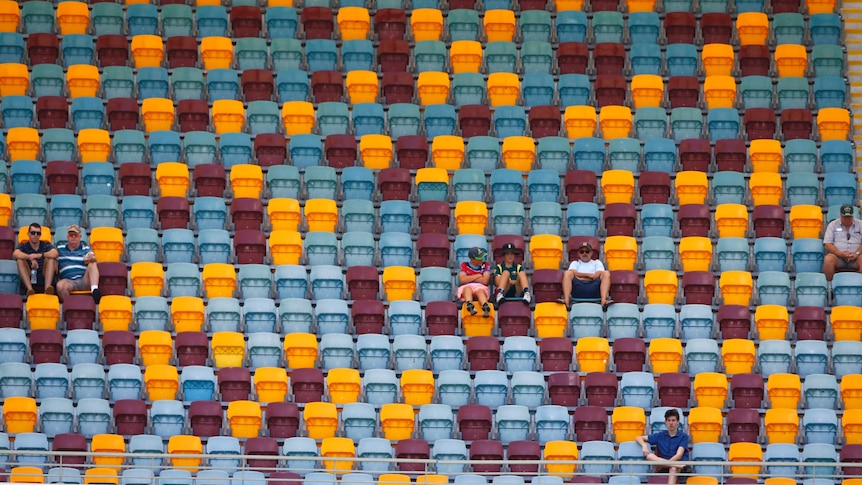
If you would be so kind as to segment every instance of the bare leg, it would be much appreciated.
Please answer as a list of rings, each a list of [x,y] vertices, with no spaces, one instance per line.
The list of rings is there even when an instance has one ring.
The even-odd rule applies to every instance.
[[[20,279],[23,283],[26,289],[28,294],[32,293],[33,289],[30,280],[30,274],[31,268],[29,260],[23,260],[19,259],[17,262],[17,266]]]
[[[94,285],[98,287],[100,275],[99,274],[98,267],[96,263],[90,263],[87,267],[84,277],[90,286],[94,286]]]
[[[523,293],[523,291],[529,288],[529,285],[526,273],[522,271],[518,273],[516,283],[516,287],[519,293]]]
[[[46,294],[54,294],[53,280],[56,273],[57,267],[57,261],[54,259],[44,259],[45,267],[43,268],[45,281],[45,288]]]
[[[486,291],[477,291],[474,295],[476,300],[480,303],[483,304],[487,302],[488,302],[489,298]]]
[[[56,286],[56,291],[61,301],[64,301],[70,294],[72,290],[73,286],[72,281],[65,279],[61,279]]]
[[[473,300],[473,293],[472,288],[468,287],[465,287],[462,292],[462,298],[465,302],[469,302]]]
[[[827,280],[828,281],[832,281],[834,275],[838,267],[839,261],[837,257],[833,254],[828,254],[824,256],[823,268],[823,272]]]
[[[677,482],[677,474],[681,471],[680,467],[674,466],[675,467],[670,467],[668,473],[668,485],[675,485]]]
[[[562,281],[563,301],[567,307],[570,303],[571,294],[572,290],[572,280],[574,276],[573,271],[567,270],[564,274]]]
[[[510,273],[506,269],[501,275],[497,276],[495,283],[496,286],[501,293],[505,295],[505,294],[509,289],[511,285]]]
[[[600,289],[601,301],[602,305],[606,304],[609,299],[609,292],[611,284],[611,276],[609,271],[603,271],[600,277],[601,282]]]

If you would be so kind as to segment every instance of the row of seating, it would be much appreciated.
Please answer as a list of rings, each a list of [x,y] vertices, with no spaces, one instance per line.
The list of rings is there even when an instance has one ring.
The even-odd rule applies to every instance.
[[[123,470],[101,467],[90,467],[85,470],[67,467],[59,467],[51,468],[46,471],[39,467],[17,466],[10,469],[5,477],[12,483],[63,483],[81,485],[92,483],[101,483],[107,485],[141,485],[153,482],[157,477],[153,470],[142,468],[130,468]],[[266,484],[266,476],[262,472],[247,470],[237,471],[232,474],[222,470],[202,470],[196,474],[180,469],[168,469],[159,475],[157,479],[184,485],[195,483],[214,485],[220,483],[262,485]],[[356,483],[372,483],[371,478],[357,477],[350,480]],[[279,472],[288,475],[286,480],[299,482],[302,478],[288,472]],[[319,480],[312,477],[309,482]]]

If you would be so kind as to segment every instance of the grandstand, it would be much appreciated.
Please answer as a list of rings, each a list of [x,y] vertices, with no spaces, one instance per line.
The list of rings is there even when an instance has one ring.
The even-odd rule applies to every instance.
[[[0,344],[0,480],[20,483],[144,485],[265,485],[270,482],[316,485],[667,483],[647,465],[634,437],[663,428],[666,409],[678,408],[691,439],[692,485],[860,485],[862,478],[862,274],[841,271],[829,282],[823,272],[823,231],[844,203],[860,207],[856,120],[862,110],[862,4],[821,0],[231,0],[0,1]],[[98,260],[100,303],[84,292],[65,298],[39,293],[26,297],[11,253],[33,221],[43,226],[42,239],[62,245],[70,225],[80,225]],[[498,257],[508,242],[519,248],[534,292],[532,304],[504,303],[487,318],[469,313],[454,302],[457,266],[476,245]],[[563,270],[587,241],[611,271],[613,304],[560,305]]]

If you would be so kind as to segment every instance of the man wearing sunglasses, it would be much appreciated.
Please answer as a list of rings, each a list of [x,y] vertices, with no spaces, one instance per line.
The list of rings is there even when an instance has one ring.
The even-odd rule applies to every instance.
[[[13,253],[13,257],[17,262],[18,272],[21,280],[24,284],[28,296],[36,293],[31,280],[31,271],[36,271],[37,277],[37,286],[45,286],[45,294],[54,294],[55,290],[53,285],[54,277],[57,271],[57,263],[58,251],[51,243],[41,240],[43,228],[37,223],[33,223],[28,228],[28,240],[17,247]]]
[[[576,299],[600,299],[602,307],[606,309],[614,301],[609,297],[610,283],[610,272],[606,270],[602,262],[597,259],[593,259],[593,248],[588,242],[582,242],[578,249],[578,259],[572,262],[562,279],[563,297],[559,302],[565,304],[569,309],[572,297]]]
[[[862,251],[862,220],[854,218],[854,208],[848,204],[843,204],[839,210],[840,217],[830,222],[826,228],[823,239],[825,254],[823,262],[823,271],[828,281],[832,281],[834,275],[838,270],[849,269],[862,273],[862,259],[860,255]]]
[[[96,304],[100,303],[101,293],[98,287],[99,275],[96,258],[90,247],[82,242],[82,229],[77,225],[70,225],[67,230],[67,244],[59,246],[58,250],[59,256],[58,261],[61,280],[57,284],[59,297],[62,301],[74,291],[89,291]]]

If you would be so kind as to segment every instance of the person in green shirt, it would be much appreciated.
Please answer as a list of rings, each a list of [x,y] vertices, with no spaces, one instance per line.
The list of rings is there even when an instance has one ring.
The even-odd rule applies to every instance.
[[[495,302],[498,307],[505,298],[516,298],[518,294],[522,294],[523,301],[528,304],[532,301],[527,276],[521,264],[515,262],[515,257],[519,250],[511,243],[505,243],[501,249],[503,256],[502,262],[496,265],[494,271],[494,283],[496,287]]]

